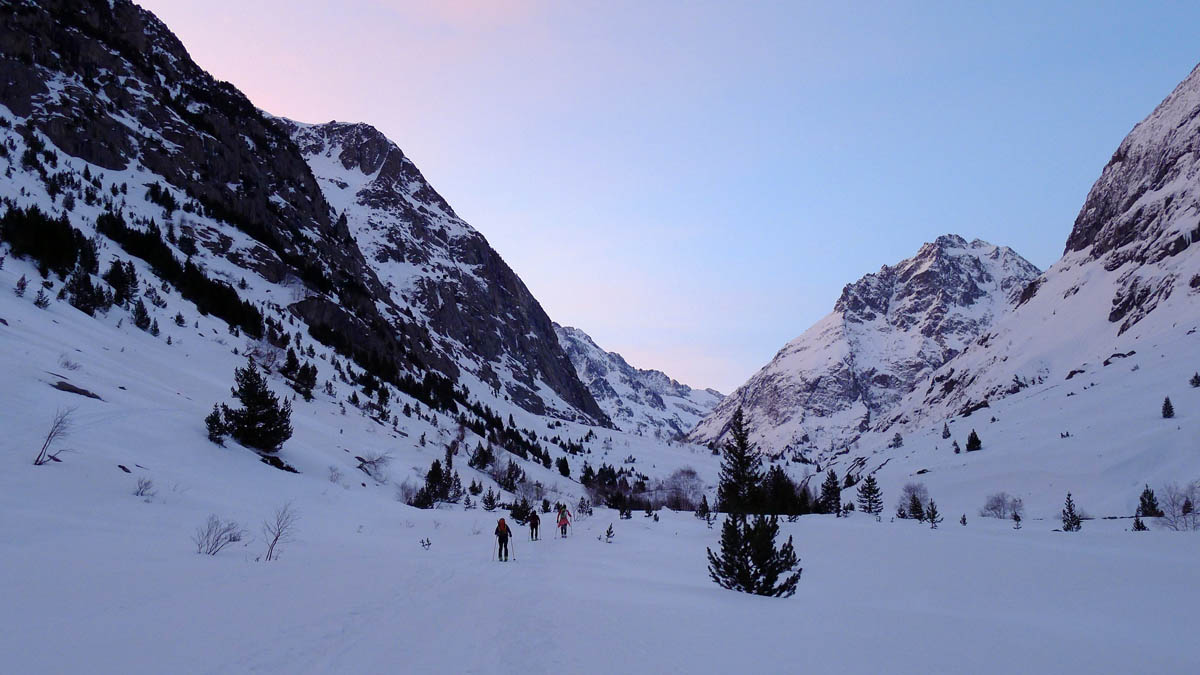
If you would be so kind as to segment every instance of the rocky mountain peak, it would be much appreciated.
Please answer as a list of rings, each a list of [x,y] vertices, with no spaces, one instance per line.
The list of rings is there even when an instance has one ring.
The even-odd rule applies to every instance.
[[[832,313],[783,348],[765,368],[722,402],[688,437],[701,443],[722,439],[734,409],[742,406],[765,449],[774,452],[830,452],[829,444],[847,444],[887,412],[927,374],[954,357],[1018,302],[1021,292],[1041,271],[1013,251],[978,239],[970,242],[956,235],[944,235],[922,246],[915,256],[867,275],[844,288]]]

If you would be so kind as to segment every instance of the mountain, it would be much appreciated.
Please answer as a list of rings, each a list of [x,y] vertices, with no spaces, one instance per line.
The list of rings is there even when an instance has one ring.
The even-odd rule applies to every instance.
[[[1200,156],[1200,67],[1196,68],[1144,121],[1137,124],[1117,149],[1088,194],[1068,238],[1063,256],[1030,286],[1018,307],[956,358],[932,374],[929,384],[912,393],[901,411],[901,423],[960,415],[1022,392],[1025,397],[1040,389],[1069,387],[1118,368],[1126,372],[1124,388],[1155,379],[1144,370],[1165,367],[1194,371],[1196,302],[1200,289],[1200,257],[1194,244],[1200,237]]]
[[[592,396],[617,427],[625,431],[669,439],[681,437],[697,424],[724,396],[713,389],[698,390],[680,383],[660,371],[638,369],[628,364],[620,354],[603,350],[581,329],[554,324],[557,336],[580,378],[586,385]]]
[[[293,332],[282,327],[296,321],[318,341],[334,347],[374,377],[390,381],[436,406],[448,407],[474,400],[498,409],[512,403],[533,414],[605,424],[607,418],[580,381],[557,340],[549,319],[521,281],[480,234],[461,221],[398,148],[373,127],[351,124],[303,125],[264,114],[231,84],[217,81],[194,63],[178,39],[154,16],[126,0],[80,3],[63,0],[9,1],[0,23],[0,99],[6,152],[16,159],[0,192],[9,208],[36,207],[93,238],[101,214],[117,215],[134,232],[166,232],[166,249],[218,282],[238,285],[223,296],[263,296],[280,347]],[[185,251],[174,239],[176,232],[189,243]]]
[[[922,246],[916,255],[845,286],[832,312],[780,350],[773,360],[722,402],[689,435],[689,439],[703,444],[721,441],[734,411],[742,406],[755,441],[771,454],[787,453],[813,460],[840,450],[881,419],[922,379],[965,349],[1018,302],[1023,290],[1040,271],[1009,248],[947,234]]]
[[[351,234],[398,309],[397,320],[416,322],[429,332],[435,351],[464,371],[455,375],[472,377],[497,396],[500,392],[529,412],[601,422],[606,418],[578,378],[559,344],[552,323],[528,289],[481,234],[462,221],[397,146],[371,125],[348,123],[305,124],[279,120],[308,163],[326,199],[342,217]]]

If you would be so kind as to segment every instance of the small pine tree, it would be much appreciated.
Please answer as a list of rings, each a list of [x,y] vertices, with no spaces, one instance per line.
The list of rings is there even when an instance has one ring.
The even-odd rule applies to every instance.
[[[907,511],[908,517],[918,520],[918,522],[922,522],[926,519],[925,508],[918,494],[914,493],[910,495],[909,505]]]
[[[1071,493],[1068,492],[1062,514],[1063,532],[1076,532],[1081,530],[1081,519],[1076,511]]]
[[[1148,528],[1137,514],[1135,517],[1132,529],[1134,531],[1147,531]]]
[[[1159,506],[1154,491],[1146,485],[1140,497],[1139,506],[1135,515],[1147,517],[1160,517],[1164,515]]]
[[[935,502],[931,499],[925,509],[925,519],[930,523],[931,529],[937,529],[937,525],[944,520],[940,515]]]
[[[483,497],[481,502],[485,511],[494,511],[497,506],[497,498],[492,488],[489,487],[487,492]]]
[[[291,415],[291,402],[285,399],[281,406],[277,396],[267,385],[254,360],[250,358],[246,366],[235,370],[235,386],[232,392],[234,397],[240,400],[243,407],[231,410],[226,409],[225,420],[231,434],[240,444],[266,452],[275,452],[292,436]]]
[[[719,556],[710,549],[707,550],[709,576],[722,588],[772,597],[788,597],[794,594],[801,574],[791,538],[780,548],[775,548],[775,540],[778,533],[778,517],[758,515],[750,523],[744,514],[733,513],[727,516],[722,528]]]
[[[606,543],[611,543],[615,535],[614,529],[612,524],[610,523],[605,533],[605,539]]]
[[[982,446],[981,440],[973,428],[968,437],[966,447],[966,451],[971,452],[980,450]]]
[[[961,453],[961,449],[957,441],[958,440],[955,440],[952,445],[953,450],[955,454],[959,454]]]
[[[1197,372],[1190,378],[1189,383],[1191,387],[1196,388],[1200,387],[1200,372]]]
[[[1014,523],[1013,529],[1017,530],[1021,529],[1022,518],[1019,511],[1013,511],[1012,515],[1012,519]]]
[[[860,510],[868,514],[873,515],[881,513],[883,504],[882,493],[873,474],[868,476],[860,483],[857,493],[857,499]]]
[[[570,477],[570,469],[568,461],[564,455],[556,460],[556,467],[561,475],[564,477]]]
[[[950,431],[948,427],[948,423],[944,423],[941,437],[943,439],[947,439],[951,437]]]
[[[205,419],[206,428],[209,440],[221,446],[224,446],[224,436],[229,433],[218,405],[214,404],[212,411]]]
[[[901,434],[897,431],[887,446],[890,448],[899,448],[903,446],[903,440]]]
[[[702,495],[702,500],[695,512],[695,517],[702,519],[706,519],[711,512],[706,495]]]
[[[966,526],[967,524],[967,519],[965,513],[961,515],[960,522],[961,526]]]
[[[1169,398],[1170,397],[1165,397],[1162,406],[1162,418],[1167,419],[1173,418],[1175,414],[1174,411],[1173,406]]]
[[[475,508],[475,504],[471,499],[469,494],[463,498],[463,504],[464,510],[471,510]]]
[[[22,275],[18,280],[14,288],[14,294],[18,297],[23,297],[27,288],[28,281],[25,275]]]
[[[834,470],[832,468],[828,470],[826,478],[822,483],[819,501],[823,513],[833,513],[836,517],[841,517],[840,483]]]
[[[40,309],[44,309],[48,307],[50,302],[49,296],[45,293],[44,289],[39,289],[34,300],[34,305]]]

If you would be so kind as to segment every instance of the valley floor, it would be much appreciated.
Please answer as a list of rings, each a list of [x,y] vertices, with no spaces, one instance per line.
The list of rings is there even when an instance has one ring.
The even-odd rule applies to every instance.
[[[585,673],[590,672],[1089,672],[1196,672],[1200,659],[1195,643],[1200,587],[1195,582],[1200,536],[1162,531],[1127,533],[1127,521],[1088,521],[1078,535],[1052,532],[1057,523],[1033,521],[1017,532],[1004,522],[974,518],[964,527],[949,519],[935,532],[915,523],[809,516],[781,527],[794,538],[804,571],[796,596],[781,600],[722,591],[707,578],[704,551],[720,534],[689,514],[664,513],[659,523],[637,514],[629,522],[604,509],[577,523],[568,539],[556,539],[547,521],[541,541],[531,543],[520,529],[511,563],[492,562],[493,530],[499,512],[425,511],[364,499],[335,486],[297,496],[298,537],[275,563],[255,562],[264,546],[260,535],[212,557],[197,555],[188,537],[206,514],[184,508],[169,493],[149,502],[117,495],[90,505],[50,498],[35,488],[69,466],[22,467],[9,456],[4,459],[0,528],[0,652],[5,673],[427,672]],[[617,534],[611,544],[598,539],[611,522]]]

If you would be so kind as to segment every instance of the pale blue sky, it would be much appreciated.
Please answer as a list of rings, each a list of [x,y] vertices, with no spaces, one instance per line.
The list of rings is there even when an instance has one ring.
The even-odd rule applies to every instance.
[[[375,125],[400,145],[462,216],[484,234],[528,285],[554,320],[583,329],[637,366],[662,369],[685,383],[731,391],[767,362],[781,346],[829,311],[844,284],[915,253],[921,244],[947,231],[1010,246],[1043,269],[1057,259],[1087,191],[1124,135],[1200,61],[1200,4],[1180,2],[1004,2],[543,2],[520,0],[455,0],[417,4],[388,0],[144,0],[184,41],[199,65],[238,86],[267,111],[306,121],[364,121]]]

